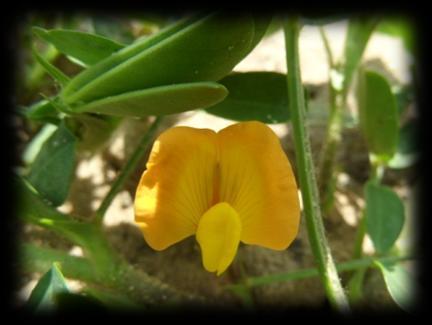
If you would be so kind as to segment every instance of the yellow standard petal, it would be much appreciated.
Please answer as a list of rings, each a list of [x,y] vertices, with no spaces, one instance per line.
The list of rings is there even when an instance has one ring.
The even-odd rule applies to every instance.
[[[213,189],[214,173],[217,163],[217,156],[216,133],[210,130],[185,127],[176,127],[166,131],[159,136],[152,149],[146,170],[142,176],[136,192],[135,203],[135,220],[141,229],[148,244],[155,250],[161,250],[195,233],[201,216],[210,208],[213,197]]]
[[[298,231],[300,212],[296,181],[290,164],[282,149],[278,138],[268,126],[259,122],[244,122],[229,126],[218,133],[220,176],[220,201],[229,203],[239,215],[242,225],[241,241],[247,244],[254,244],[277,250],[282,250],[288,247],[295,237]]]
[[[226,201],[215,205],[208,210],[202,217],[199,223],[196,235],[197,240],[201,248],[203,264],[205,269],[210,272],[217,272],[217,276],[225,271],[232,262],[236,254],[241,234],[241,222],[238,214]]]

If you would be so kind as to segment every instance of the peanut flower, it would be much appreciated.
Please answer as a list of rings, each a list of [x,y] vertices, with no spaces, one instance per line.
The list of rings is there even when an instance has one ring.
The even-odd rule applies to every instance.
[[[161,134],[153,146],[148,163],[137,188],[135,200],[135,220],[143,233],[145,240],[155,250],[162,250],[194,234],[201,248],[203,264],[205,269],[218,275],[225,271],[234,259],[240,241],[246,244],[258,245],[276,250],[285,250],[296,236],[299,224],[299,203],[295,179],[289,162],[281,147],[278,138],[268,126],[259,122],[252,121],[234,124],[216,133],[211,130],[186,127],[174,127]]]

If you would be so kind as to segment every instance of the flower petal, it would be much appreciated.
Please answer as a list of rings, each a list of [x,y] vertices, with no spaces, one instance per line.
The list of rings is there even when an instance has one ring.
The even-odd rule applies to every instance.
[[[176,127],[166,131],[159,136],[152,149],[146,170],[142,176],[136,192],[135,203],[135,220],[140,227],[148,244],[155,250],[161,250],[195,233],[200,218],[208,209],[213,198],[213,189],[214,173],[217,163],[217,154],[216,133],[207,129],[197,129],[186,127]]]
[[[238,214],[230,205],[225,202],[221,202],[210,208],[202,217],[199,223],[196,236],[201,248],[203,264],[205,269],[210,272],[216,272],[218,276],[225,271],[232,262],[236,254],[240,240],[241,234],[241,222]]]
[[[282,149],[278,138],[268,126],[259,122],[245,122],[232,125],[218,132],[220,175],[220,200],[229,203],[239,215],[242,223],[241,241],[247,244],[254,244],[274,249],[281,250],[287,248],[296,236],[298,230],[300,214],[299,201],[296,182],[289,162]]]

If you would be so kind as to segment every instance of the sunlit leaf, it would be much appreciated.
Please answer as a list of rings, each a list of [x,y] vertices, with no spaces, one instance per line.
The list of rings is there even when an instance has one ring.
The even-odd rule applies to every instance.
[[[379,157],[383,161],[387,161],[395,154],[398,143],[399,123],[399,117],[397,105],[395,97],[392,92],[389,84],[385,78],[379,74],[372,71],[361,71],[359,75],[358,90],[357,94],[359,114],[360,127],[368,146],[369,151]]]
[[[75,92],[102,75],[104,73],[112,69],[142,52],[149,49],[193,23],[203,17],[197,16],[192,16],[181,20],[171,25],[157,33],[147,38],[140,39],[120,50],[104,60],[85,70],[72,79],[67,88],[62,90],[62,97],[67,98]]]
[[[213,82],[199,82],[195,83],[180,84],[169,86],[156,87],[138,91],[131,92],[98,100],[77,108],[76,111],[81,112],[90,112],[114,115],[119,116],[128,116],[143,117],[151,115],[163,115],[176,113],[194,109],[207,107],[224,99],[228,92],[224,86]]]
[[[241,17],[229,18],[224,13],[210,15],[184,28],[118,65],[89,82],[79,90],[75,90],[75,85],[70,82],[70,87],[66,88],[62,94],[64,101],[69,104],[80,102],[87,103],[94,100],[142,89],[180,83],[187,83],[201,81],[214,81],[223,77],[231,71],[235,65],[251,51],[251,46],[254,36],[255,21],[251,15],[245,15]]]
[[[272,72],[251,72],[247,73],[237,73],[227,76],[219,82],[229,90],[229,95],[221,102],[207,109],[208,113],[230,119],[239,121],[248,120],[257,120],[266,123],[279,123],[287,121],[289,118],[286,75]]]
[[[404,225],[405,215],[403,203],[397,195],[390,188],[376,184],[372,182],[368,182],[365,187],[366,207],[366,221],[367,231],[372,241],[377,252],[381,254],[385,253],[390,250],[396,241],[400,234]]]
[[[66,198],[68,194],[74,171],[75,165],[75,150],[76,138],[62,122],[58,128],[43,145],[32,165],[29,174],[27,178],[30,183],[38,192],[42,196],[56,206],[62,204]]]
[[[53,65],[42,57],[33,47],[33,55],[37,61],[45,70],[48,74],[56,80],[59,84],[63,86],[63,87],[67,85],[69,81],[70,80],[68,76],[67,76]]]
[[[28,307],[36,311],[42,311],[51,310],[55,308],[57,304],[57,295],[60,293],[69,292],[68,288],[64,278],[57,264],[55,262],[50,270],[42,276],[33,290],[31,294],[27,303]]]
[[[72,57],[82,62],[86,65],[92,65],[104,59],[125,46],[105,37],[94,34],[86,33],[73,30],[55,29],[51,30],[47,30],[37,27],[33,27],[33,32],[41,38],[55,46],[60,52]]]
[[[401,264],[392,263],[388,263],[376,261],[375,263],[379,268],[382,273],[385,282],[388,290],[390,294],[393,299],[400,307],[406,311],[410,311],[413,306],[413,280],[410,275]]]

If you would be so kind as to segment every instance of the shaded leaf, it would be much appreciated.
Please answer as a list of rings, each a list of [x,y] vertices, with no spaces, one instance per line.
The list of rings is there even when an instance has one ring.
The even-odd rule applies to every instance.
[[[57,306],[57,294],[67,292],[69,291],[64,278],[57,264],[55,262],[50,270],[42,276],[35,287],[32,291],[27,304],[30,309],[37,311],[44,311],[52,309]]]
[[[247,73],[237,73],[227,76],[219,82],[228,89],[229,93],[225,100],[213,106],[206,109],[208,113],[237,121],[254,120],[260,121],[266,123],[279,123],[287,121],[289,117],[286,75],[272,72],[249,72]]]
[[[378,18],[352,18],[349,22],[347,34],[345,42],[344,54],[345,62],[343,62],[343,79],[342,92],[346,95],[351,84],[354,73],[359,65],[368,42],[378,22]]]
[[[29,222],[54,231],[70,240],[74,243],[83,247],[86,252],[90,254],[95,262],[95,266],[99,270],[105,271],[109,268],[115,266],[115,256],[113,256],[107,242],[103,237],[100,227],[94,223],[87,223],[76,220],[71,217],[56,210],[48,201],[41,198],[26,180],[18,177],[14,179],[15,193],[18,193],[19,202],[18,207],[18,216],[25,221]]]
[[[76,111],[81,112],[90,112],[114,115],[119,116],[130,116],[143,117],[151,115],[161,115],[172,114],[194,109],[207,107],[224,99],[228,93],[225,87],[217,83],[211,82],[197,82],[150,88],[143,90],[135,91],[95,101],[77,108]]]
[[[390,188],[376,184],[372,182],[368,182],[365,189],[366,205],[366,223],[367,231],[372,241],[377,252],[381,254],[385,253],[390,250],[401,233],[405,218],[404,206],[399,197]]]
[[[396,153],[393,157],[388,163],[389,168],[398,169],[406,168],[411,166],[417,162],[419,158],[419,140],[418,133],[419,129],[418,120],[414,119],[405,124],[401,129],[399,133],[399,138],[398,145]]]
[[[61,52],[82,62],[86,65],[92,65],[104,59],[120,49],[121,49],[125,46],[105,37],[94,34],[86,33],[73,30],[55,29],[51,30],[47,30],[37,27],[33,27],[33,32],[39,37],[52,44]]]
[[[22,156],[23,162],[27,165],[32,164],[34,160],[37,156],[41,149],[43,145],[51,136],[57,129],[56,125],[49,124],[45,124],[40,130],[31,140],[26,146],[25,150]]]
[[[379,268],[382,274],[387,287],[388,291],[393,299],[400,307],[406,311],[410,311],[412,307],[413,303],[413,286],[412,279],[409,274],[401,264],[392,263],[375,261],[375,263]]]
[[[399,118],[397,105],[395,97],[391,91],[390,85],[384,77],[379,74],[372,71],[360,71],[357,96],[358,103],[360,127],[368,146],[369,151],[379,157],[384,162],[388,161],[394,154],[398,144],[399,122]]]
[[[32,120],[36,121],[45,122],[49,123],[56,124],[60,121],[58,115],[58,111],[53,103],[54,98],[50,99],[51,100],[45,99],[40,101],[32,105],[27,109],[25,113],[26,117]]]
[[[75,165],[75,150],[76,138],[62,122],[58,128],[43,145],[31,167],[30,172],[27,178],[29,182],[37,191],[40,195],[56,206],[62,204],[66,198],[68,194],[74,171]]]
[[[210,15],[188,26],[165,39],[123,62],[89,82],[80,89],[74,92],[74,84],[64,90],[62,94],[64,101],[69,104],[80,102],[87,103],[94,100],[127,92],[148,88],[179,83],[188,83],[200,81],[212,81],[220,79],[230,72],[236,64],[250,52],[254,34],[254,21],[252,15],[247,15],[233,19],[227,18],[224,13]]]
[[[399,18],[387,18],[383,19],[377,27],[377,31],[393,36],[400,37],[406,49],[412,53],[414,53],[415,41],[414,35],[413,26],[412,22],[405,18],[401,17]]]

